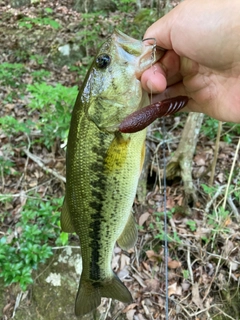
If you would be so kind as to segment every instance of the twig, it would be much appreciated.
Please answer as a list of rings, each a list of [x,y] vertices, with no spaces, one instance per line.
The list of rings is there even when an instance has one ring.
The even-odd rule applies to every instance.
[[[240,216],[238,212],[238,210],[233,202],[232,197],[229,195],[227,199],[228,203],[232,210],[234,214],[237,221],[240,222]]]
[[[112,300],[110,297],[109,301],[106,312],[105,313],[103,320],[106,320],[111,306]]]
[[[29,160],[29,157],[28,157],[26,162],[25,163],[23,172],[17,184],[16,189],[18,189],[21,184],[23,179],[26,174],[27,169]],[[25,134],[27,138],[28,142],[28,146],[26,150],[29,151],[31,144],[30,138],[29,138],[28,134]]]
[[[207,204],[205,210],[206,214],[209,213],[210,208],[213,203],[217,197],[221,194],[222,190],[225,186],[226,185],[224,185],[220,186],[217,190],[217,191],[211,199]]]
[[[209,181],[209,185],[212,186],[213,184],[214,177],[216,166],[217,160],[219,149],[219,145],[220,139],[222,128],[222,123],[220,120],[218,123],[218,128],[216,141],[214,153],[214,158],[212,163],[211,174]]]
[[[216,306],[218,305],[211,305],[208,307],[204,309],[199,310],[201,311],[197,311],[195,312],[190,314],[185,307],[181,305],[181,308],[186,312],[189,317],[189,319],[195,319],[193,318],[200,314],[206,311],[208,311],[213,308],[216,308],[220,311],[225,315],[229,317],[230,319],[234,320],[236,319],[234,319],[228,315],[226,314],[221,310],[220,310],[221,309]]]
[[[230,183],[232,179],[233,172],[237,158],[239,154],[240,143],[240,139],[239,137],[238,143],[234,157],[233,162],[231,168],[231,169],[228,180],[227,185],[225,192],[224,200],[223,205],[223,209],[225,209],[226,205],[227,198],[230,185]]]
[[[187,250],[187,263],[190,276],[192,285],[194,284],[194,279],[192,269],[190,255],[190,248],[188,245]]]
[[[62,246],[56,247],[52,247],[52,250],[64,249],[67,248],[80,249],[80,246],[71,246],[67,245],[69,246]]]
[[[12,316],[11,318],[14,318],[15,316],[16,311],[18,308],[20,304],[23,293],[23,291],[19,292],[21,293],[18,293],[15,303],[15,304]]]
[[[49,168],[43,164],[41,160],[37,157],[28,151],[28,150],[25,149],[23,150],[26,155],[32,160],[37,163],[39,167],[40,167],[47,172],[48,172],[53,175],[57,178],[65,183],[66,183],[66,178],[64,177],[54,170]]]
[[[16,198],[21,196],[22,197],[26,197],[32,199],[38,199],[38,197],[30,196],[26,194],[35,190],[41,186],[43,186],[49,182],[47,181],[46,181],[42,183],[37,185],[37,186],[31,188],[23,192],[13,194],[9,193],[10,194],[4,194],[0,193],[0,201],[2,201],[8,198]],[[42,198],[42,200],[47,201],[49,201],[49,199]]]
[[[213,282],[215,279],[218,273],[221,262],[221,258],[220,260],[219,258],[218,263],[216,267],[215,273],[211,280],[210,285],[208,285],[208,287],[202,300],[202,302],[204,302],[208,295],[211,289]]]
[[[216,306],[214,307],[219,310],[220,314],[222,314],[228,318],[233,320],[237,320],[236,319],[231,317],[230,315],[226,314],[223,310]]]

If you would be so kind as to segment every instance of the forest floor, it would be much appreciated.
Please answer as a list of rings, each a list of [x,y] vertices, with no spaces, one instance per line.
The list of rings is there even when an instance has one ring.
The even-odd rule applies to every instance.
[[[117,8],[110,12],[103,11],[97,14],[83,14],[76,11],[71,1],[63,0],[52,2],[44,0],[26,7],[14,8],[1,3],[0,38],[0,95],[1,99],[0,122],[0,259],[6,259],[5,266],[17,264],[9,256],[17,251],[22,244],[20,238],[29,224],[34,225],[35,218],[29,218],[25,224],[21,222],[25,213],[44,208],[51,215],[53,210],[58,216],[65,190],[65,143],[72,108],[77,92],[77,86],[81,85],[90,62],[100,44],[116,26],[126,33],[132,24],[131,35],[140,38],[144,32],[144,25],[149,25],[154,19],[149,8],[137,16],[133,5]],[[218,124],[215,120],[205,117],[197,144],[191,170],[197,199],[194,203],[186,203],[183,185],[180,176],[167,181],[166,195],[167,199],[166,206],[168,218],[168,320],[197,319],[240,319],[240,223],[240,156],[235,152],[240,132],[239,125],[223,123],[213,185],[208,185],[212,168]],[[187,115],[179,114],[165,118],[166,133],[164,137],[160,122],[156,121],[149,130],[146,144],[149,155],[147,187],[147,196],[143,199],[136,198],[134,205],[135,218],[139,227],[139,238],[135,248],[126,252],[116,246],[112,262],[112,268],[124,282],[133,295],[134,303],[127,306],[119,302],[103,298],[99,311],[98,319],[114,319],[141,320],[166,319],[166,278],[164,254],[164,194],[159,173],[163,166],[163,153],[168,161],[177,148]],[[70,236],[67,244],[56,242],[53,234],[46,241],[55,253],[50,257],[46,254],[44,263],[31,273],[34,282],[24,289],[15,283],[3,287],[3,278],[9,282],[10,277],[0,261],[0,316],[2,320],[11,319],[76,319],[73,313],[81,267],[81,258],[76,235]],[[55,220],[48,229],[60,235],[59,223]],[[23,276],[20,271],[16,275],[20,280]],[[9,251],[4,251],[7,244],[11,246]],[[41,221],[42,234],[45,226]],[[229,176],[232,169],[233,173],[229,181]],[[56,198],[56,203],[49,205]],[[237,160],[233,168],[235,156]]]

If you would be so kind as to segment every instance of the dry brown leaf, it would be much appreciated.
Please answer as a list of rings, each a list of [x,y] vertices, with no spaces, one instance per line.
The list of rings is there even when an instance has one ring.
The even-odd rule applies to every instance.
[[[181,265],[182,265],[180,261],[174,260],[170,260],[172,261],[168,261],[168,267],[171,269],[175,269],[181,267]]]
[[[202,227],[198,227],[194,234],[195,234],[196,239],[199,239],[205,236],[208,237],[209,235],[210,233],[211,235],[212,230],[209,228]]]
[[[203,152],[199,154],[197,154],[194,158],[194,160],[197,166],[202,166],[206,165],[206,161],[208,157],[208,154],[207,154]]]
[[[148,318],[150,314],[149,305],[151,305],[151,302],[149,303],[150,300],[149,299],[145,299],[141,301],[143,302],[141,303],[145,312],[145,313]]]
[[[157,262],[161,261],[162,259],[163,258],[152,250],[148,250],[147,249],[146,254],[150,261]]]
[[[149,264],[144,261],[143,260],[142,264],[145,270],[149,271],[150,267]]]
[[[127,319],[129,320],[133,320],[134,318],[133,317],[136,312],[136,310],[132,309],[133,310],[129,310],[126,314]]]
[[[220,182],[220,183],[224,183],[223,182],[225,178],[225,174],[223,174],[222,172],[218,174],[216,178],[216,180]]]
[[[136,319],[139,320],[146,320],[146,318],[141,314],[139,312]]]
[[[121,312],[125,313],[129,312],[128,311],[133,309],[137,306],[139,305],[137,303],[133,303],[129,305]]]
[[[115,270],[115,271],[119,269],[119,265],[120,255],[118,254],[119,255],[114,255],[114,257],[113,257],[111,265],[113,270]]]
[[[182,290],[181,286],[179,286],[178,287],[177,282],[173,283],[172,285],[168,286],[168,296],[170,297],[172,295],[177,295],[181,296],[182,292]]]
[[[124,267],[130,264],[130,257],[129,257],[124,254],[122,254],[120,260],[120,270],[124,269]]]
[[[134,277],[143,288],[146,288],[146,285],[145,285],[143,280],[139,275],[135,274],[131,275]]]
[[[200,298],[199,290],[199,286],[197,282],[195,282],[192,287],[192,300],[196,305],[198,307],[201,309],[203,309],[203,304],[201,296]]]
[[[229,217],[225,220],[224,225],[225,226],[229,226],[232,222],[231,218]]]
[[[230,269],[233,271],[234,271],[238,270],[239,266],[239,263],[231,261],[230,260],[229,265]]]
[[[146,212],[142,214],[139,219],[139,225],[142,226],[147,220],[150,215],[150,213],[148,212]]]
[[[155,279],[148,279],[143,282],[146,284],[147,288],[148,291],[153,292],[158,292],[159,290],[160,284],[159,280]]]
[[[118,277],[122,280],[128,277],[129,277],[129,271],[127,266],[126,266],[121,270],[119,270],[121,271],[117,273]]]
[[[228,258],[231,253],[234,247],[234,245],[232,241],[231,240],[227,240],[224,245],[223,248],[222,252],[223,256],[223,257]]]
[[[181,284],[183,291],[188,291],[189,287],[190,287],[190,283],[186,281],[185,281]]]

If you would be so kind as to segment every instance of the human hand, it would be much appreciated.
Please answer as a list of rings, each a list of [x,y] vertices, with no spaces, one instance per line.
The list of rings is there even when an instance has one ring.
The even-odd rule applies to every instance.
[[[240,41],[239,37],[240,33],[240,4],[239,0],[233,0],[230,2],[227,0],[185,0],[165,16],[153,24],[146,32],[144,38],[155,38],[158,45],[167,49],[167,53],[152,67],[144,72],[141,78],[143,88],[150,93],[154,93],[152,101],[154,102],[178,96],[188,96],[190,99],[186,107],[181,110],[186,111],[202,112],[210,116],[223,121],[240,122]]]

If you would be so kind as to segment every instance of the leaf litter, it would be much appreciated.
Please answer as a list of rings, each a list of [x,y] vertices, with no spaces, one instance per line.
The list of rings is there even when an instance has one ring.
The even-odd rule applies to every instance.
[[[191,215],[186,215],[184,206],[184,191],[180,180],[169,181],[166,192],[167,197],[169,248],[168,267],[169,319],[212,319],[214,315],[221,314],[227,319],[236,319],[240,312],[239,303],[240,296],[238,290],[240,275],[240,228],[231,208],[235,208],[240,216],[239,201],[235,196],[226,218],[214,213],[223,201],[223,194],[216,189],[209,190],[211,200],[202,185],[207,185],[215,146],[213,140],[201,133],[193,161],[192,173],[199,200],[191,208]],[[176,150],[181,132],[181,124],[186,117],[182,114],[177,120],[170,116],[166,119],[167,135],[167,143],[159,148],[158,134],[162,134],[157,122],[152,128],[147,140],[147,145],[151,153],[149,165],[148,190],[145,203],[139,203],[137,197],[134,206],[135,216],[139,226],[139,238],[135,248],[125,252],[116,246],[112,262],[112,268],[125,283],[133,295],[134,303],[126,306],[119,302],[109,303],[109,299],[103,299],[100,309],[103,313],[108,311],[105,319],[124,319],[132,320],[157,319],[165,319],[165,262],[163,246],[163,192],[158,176],[159,170],[163,165],[162,148],[166,149],[167,158]],[[79,27],[79,22],[82,18],[81,14],[72,9],[72,2],[63,0],[53,3],[45,0],[40,3],[19,9],[14,9],[7,5],[2,5],[2,11],[6,13],[0,23],[0,27],[10,31],[0,34],[0,41],[5,44],[1,50],[0,63],[17,63],[24,60],[24,71],[18,77],[14,77],[15,95],[0,111],[0,117],[11,115],[21,123],[28,120],[29,116],[26,107],[30,97],[21,93],[21,84],[34,84],[34,71],[44,68],[49,71],[50,76],[43,79],[50,84],[60,83],[70,87],[78,84],[79,78],[77,72],[71,70],[65,65],[59,68],[54,65],[54,57],[59,55],[58,48],[71,41]],[[25,134],[20,129],[18,136],[13,138],[0,130],[0,156],[11,160],[14,164],[6,174],[1,171],[1,183],[0,190],[1,196],[8,195],[12,196],[12,201],[0,205],[0,211],[10,213],[1,224],[0,234],[6,234],[9,227],[14,229],[30,191],[35,189],[41,198],[53,195],[61,197],[64,191],[64,184],[60,177],[65,177],[65,153],[57,142],[50,150],[37,143],[31,150],[32,157],[23,151],[22,144],[28,143],[29,138],[38,137],[39,133],[35,131]],[[230,171],[237,140],[234,136],[231,143],[221,142],[214,182],[215,186],[227,185],[226,172]],[[18,23],[23,18],[35,18],[46,8],[53,8],[52,18],[61,28],[52,28],[46,25],[35,24],[33,29],[26,30]],[[18,294],[9,286],[5,291],[5,305],[3,309],[3,320],[11,318]],[[108,33],[101,20],[108,19],[110,24],[117,26],[118,22],[111,13],[107,18],[99,17],[99,23],[102,29],[99,33],[99,41],[105,37]],[[232,305],[233,313],[225,312],[224,305],[229,303],[229,296],[239,296],[238,303]],[[239,198],[239,155],[238,157],[237,168],[233,181],[233,188],[231,195],[238,190]],[[2,84],[1,100],[4,100],[12,91],[11,84]],[[84,60],[74,62],[77,67],[85,64]],[[19,55],[30,46],[32,51],[26,50],[26,57]],[[93,56],[97,47],[91,47],[90,51]],[[40,66],[38,60],[43,54],[44,58]],[[15,228],[15,233],[22,233],[21,229]],[[130,15],[125,15],[129,20],[134,18]],[[40,116],[36,112],[32,118]],[[26,298],[30,305],[31,298]],[[58,173],[53,175],[50,171]],[[36,57],[30,59],[31,55]]]

